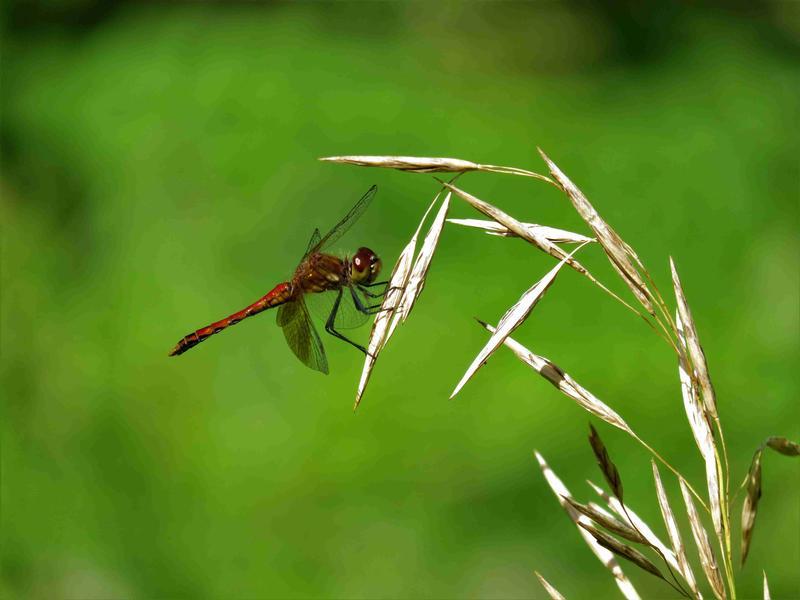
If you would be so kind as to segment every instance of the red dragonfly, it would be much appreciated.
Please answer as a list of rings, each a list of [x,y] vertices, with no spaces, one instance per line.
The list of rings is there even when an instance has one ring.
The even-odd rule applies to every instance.
[[[382,262],[372,250],[362,247],[351,257],[342,258],[322,252],[344,234],[369,206],[377,190],[373,185],[367,192],[334,228],[324,236],[320,236],[320,229],[315,229],[304,255],[291,280],[280,283],[264,296],[244,309],[185,336],[170,352],[170,356],[181,354],[213,335],[247,318],[274,307],[278,307],[277,320],[292,351],[307,366],[323,373],[328,374],[328,363],[322,342],[311,320],[306,300],[313,296],[328,299],[329,309],[324,327],[328,333],[354,346],[366,354],[366,349],[342,334],[339,329],[355,327],[363,323],[380,309],[379,299],[384,296],[388,283],[375,281],[381,269]]]

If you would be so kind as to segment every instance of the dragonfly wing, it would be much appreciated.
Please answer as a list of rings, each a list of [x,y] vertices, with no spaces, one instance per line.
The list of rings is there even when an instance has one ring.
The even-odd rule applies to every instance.
[[[304,256],[304,258],[310,254],[312,250],[313,250],[320,244],[321,238],[320,230],[317,227],[314,231],[309,242],[306,250]]]
[[[340,303],[334,323],[334,327],[338,330],[347,329],[353,329],[361,326],[369,319],[369,315],[358,310],[350,292],[350,288],[345,287],[343,291],[343,296]],[[304,299],[311,314],[323,322],[327,321],[333,309],[338,290],[331,290],[323,292],[304,295]],[[362,306],[367,307],[375,302],[370,302],[359,291],[354,289],[355,293],[359,295],[359,300]]]
[[[326,355],[320,338],[310,318],[302,297],[294,301],[281,305],[278,310],[277,317],[277,323],[283,330],[284,335],[289,346],[299,360],[309,367],[325,374],[329,373]]]
[[[311,251],[317,251],[334,243],[352,226],[369,206],[377,190],[377,186],[373,185],[348,213],[343,217],[341,221],[328,232]]]

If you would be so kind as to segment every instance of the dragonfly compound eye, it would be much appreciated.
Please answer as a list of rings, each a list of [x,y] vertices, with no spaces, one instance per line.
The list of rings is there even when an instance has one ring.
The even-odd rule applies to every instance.
[[[380,270],[381,263],[377,256],[368,248],[363,247],[358,249],[352,260],[352,276],[355,281],[366,283],[371,283],[377,275]]]

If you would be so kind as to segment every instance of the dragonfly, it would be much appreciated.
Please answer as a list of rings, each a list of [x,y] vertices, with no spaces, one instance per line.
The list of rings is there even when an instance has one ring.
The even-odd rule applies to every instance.
[[[322,341],[315,327],[309,311],[309,303],[328,309],[322,309],[326,332],[367,354],[366,348],[348,338],[340,330],[359,326],[380,310],[381,300],[387,291],[388,281],[376,282],[382,267],[381,259],[369,248],[361,247],[351,256],[340,257],[325,251],[342,237],[367,209],[374,197],[378,187],[373,185],[355,205],[325,236],[321,236],[318,228],[314,230],[305,253],[290,280],[279,283],[265,295],[242,310],[184,336],[170,352],[170,356],[180,355],[212,336],[239,322],[269,309],[277,307],[277,324],[281,327],[287,343],[297,358],[307,366],[325,374],[329,372],[328,362]],[[323,302],[316,302],[316,298],[321,298]]]

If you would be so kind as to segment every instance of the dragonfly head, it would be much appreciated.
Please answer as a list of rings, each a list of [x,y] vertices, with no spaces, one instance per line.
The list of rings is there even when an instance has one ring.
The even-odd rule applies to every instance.
[[[358,249],[351,261],[351,281],[357,284],[370,284],[377,278],[381,270],[382,262],[373,251],[364,247]]]

